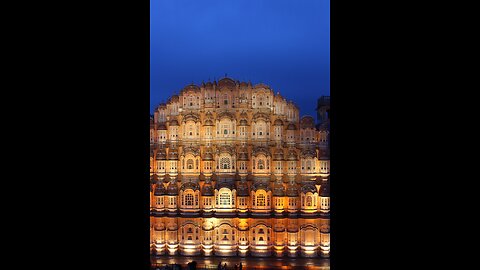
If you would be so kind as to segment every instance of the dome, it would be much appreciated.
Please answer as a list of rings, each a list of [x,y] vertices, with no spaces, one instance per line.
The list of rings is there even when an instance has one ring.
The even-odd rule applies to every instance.
[[[170,182],[167,188],[167,194],[170,195],[178,195],[178,187],[175,181],[171,181],[173,182]]]
[[[274,232],[281,232],[285,231],[285,226],[281,223],[276,223],[273,228]]]
[[[219,190],[220,189],[225,187],[231,190],[235,189],[235,186],[233,182],[233,179],[229,180],[225,179],[221,180],[219,180],[216,182],[215,189]]]
[[[171,96],[170,100],[173,101],[178,101],[179,100],[179,96],[175,94]]]
[[[188,121],[194,121],[195,123],[199,122],[200,118],[199,118],[198,114],[191,112],[185,115],[184,116],[182,120],[182,122],[186,123]]]
[[[205,155],[203,159],[205,161],[209,161],[213,160],[213,154],[211,152],[207,152],[206,154],[205,152]]]
[[[255,85],[254,88],[262,88],[269,89],[271,88],[267,85],[262,83],[259,83]]]
[[[317,191],[314,185],[309,183],[304,184],[301,188],[301,192],[305,194],[308,192],[314,193],[318,192]]]
[[[298,197],[298,189],[296,184],[290,184],[287,186],[286,195],[289,197]]]
[[[246,161],[250,160],[248,158],[248,154],[245,152],[241,152],[240,154],[239,152],[238,159],[236,160],[241,161]]]
[[[155,173],[151,175],[150,178],[150,182],[152,183],[156,183],[158,179],[157,173],[156,175]]]
[[[281,92],[277,92],[275,96],[274,95],[274,100],[283,100],[283,98],[280,93]]]
[[[168,155],[168,159],[171,160],[178,160],[178,153],[175,151],[171,150]]]
[[[203,197],[204,196],[214,196],[214,191],[212,186],[210,182],[204,184],[201,191]]]
[[[176,119],[172,119],[170,122],[170,126],[179,126],[179,124],[177,120]]]
[[[299,226],[295,225],[297,224],[291,223],[287,226],[287,232],[295,233],[299,231],[298,230]]]
[[[236,119],[235,114],[232,113],[227,111],[224,111],[217,114],[217,119],[220,120],[224,118],[226,118],[232,120],[232,121]]]
[[[157,130],[167,130],[167,128],[165,124],[163,123],[162,123],[157,126]]]
[[[298,157],[295,151],[294,150],[290,150],[288,154],[287,160],[294,161],[294,160],[298,160]]]
[[[249,195],[249,190],[248,185],[246,181],[241,181],[238,186],[237,191],[237,196],[244,197],[248,197]]]
[[[253,184],[252,189],[254,191],[260,190],[271,191],[271,190],[270,186],[266,183],[262,181],[263,182],[257,182]]]
[[[287,130],[296,130],[297,129],[295,125],[293,123],[289,123],[287,127]]]
[[[155,223],[154,228],[155,231],[162,231],[166,229],[165,226],[166,225],[162,222],[158,223]]]
[[[183,184],[182,183],[181,190],[184,191],[188,189],[191,189],[195,191],[200,189],[198,184],[193,182],[187,182]]]
[[[155,159],[158,160],[166,160],[166,154],[164,150],[159,150],[156,154]]]
[[[191,85],[187,85],[186,88],[185,86],[183,90],[188,91],[186,90],[190,90],[199,91],[200,89],[197,85],[193,84],[189,84]]]
[[[273,158],[274,161],[279,161],[284,159],[284,154],[282,149],[281,148],[278,148],[277,150],[276,148]]]
[[[315,122],[313,118],[314,117],[309,116],[305,116],[301,118],[300,123],[302,129],[311,128],[312,130],[315,126]]]
[[[281,184],[275,184],[274,187],[273,192],[273,196],[277,196],[281,197],[285,196],[285,189],[283,185]]]
[[[246,119],[241,119],[239,123],[239,126],[248,126],[248,123]]]
[[[302,158],[312,158],[316,157],[316,153],[315,149],[311,148],[307,149],[303,149],[301,153]]]
[[[166,190],[164,185],[161,181],[157,181],[154,193],[155,196],[161,196],[166,194]]]
[[[248,87],[248,84],[245,82],[241,82],[240,85],[240,87]]]
[[[274,126],[282,126],[283,125],[283,121],[280,119],[276,119],[274,122]]]
[[[236,85],[235,81],[231,80],[233,79],[228,78],[224,78],[218,81],[218,87],[225,87],[234,88]]]
[[[210,119],[206,119],[208,120],[205,120],[204,126],[214,126],[214,124],[212,120]]]
[[[207,82],[206,84],[205,82],[205,88],[213,88],[213,84],[211,82]]]

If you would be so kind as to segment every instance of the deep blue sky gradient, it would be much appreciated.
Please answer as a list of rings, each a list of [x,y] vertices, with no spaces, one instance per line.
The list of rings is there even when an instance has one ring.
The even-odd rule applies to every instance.
[[[275,92],[279,91],[284,97],[295,102],[299,106],[301,115],[310,115],[316,118],[316,101],[319,96],[330,94],[330,0],[272,0],[268,1],[256,0],[227,1],[223,0],[151,0],[151,30],[150,108],[152,112],[157,105],[192,82],[198,85],[205,81],[223,78],[226,74],[234,80],[251,81],[253,85],[261,82],[270,86]]]

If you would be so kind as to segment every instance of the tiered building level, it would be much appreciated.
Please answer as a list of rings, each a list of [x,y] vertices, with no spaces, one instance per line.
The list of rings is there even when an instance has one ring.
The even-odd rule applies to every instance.
[[[164,254],[237,256],[281,256],[328,257],[330,248],[329,146],[328,125],[315,126],[314,119],[309,116],[299,118],[299,109],[265,84],[254,85],[225,78],[218,81],[186,86],[181,92],[158,106],[150,120],[151,227],[151,253]]]

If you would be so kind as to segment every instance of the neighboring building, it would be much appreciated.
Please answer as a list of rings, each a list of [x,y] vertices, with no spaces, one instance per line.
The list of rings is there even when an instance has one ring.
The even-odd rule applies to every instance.
[[[327,144],[329,148],[329,142],[330,142],[329,138],[330,130],[330,96],[322,96],[318,99],[316,111],[317,111],[317,123],[316,127],[318,131],[327,133],[328,134],[326,139],[323,143]]]
[[[330,96],[322,96],[318,99],[316,111],[317,109],[317,127],[321,126],[322,125],[329,127],[330,115]]]
[[[299,117],[299,109],[290,101],[285,100],[279,93],[275,94],[269,86],[263,84],[253,85],[224,78],[216,82],[204,83],[200,86],[188,85],[181,92],[158,106],[150,120],[151,228],[151,249],[156,254],[164,254],[236,256],[281,256],[328,257],[330,248],[329,148],[327,143],[328,129],[318,130],[311,116]]]

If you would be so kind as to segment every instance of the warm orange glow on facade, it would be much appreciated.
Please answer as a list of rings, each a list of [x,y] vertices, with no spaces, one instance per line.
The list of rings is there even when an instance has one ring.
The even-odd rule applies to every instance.
[[[150,158],[151,172],[151,249],[157,254],[164,254],[240,256],[303,256],[307,257],[328,256],[330,247],[329,226],[330,199],[329,194],[329,166],[328,129],[326,125],[316,126],[312,117],[299,118],[299,111],[292,102],[287,102],[279,93],[275,94],[268,86],[236,82],[227,77],[218,82],[187,86],[177,95],[172,96],[166,104],[160,104],[155,112],[150,124],[151,146]]]

